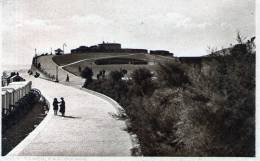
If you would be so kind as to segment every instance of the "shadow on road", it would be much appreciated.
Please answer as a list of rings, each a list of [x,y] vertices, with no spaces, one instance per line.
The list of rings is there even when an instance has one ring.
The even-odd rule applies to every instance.
[[[42,79],[53,82],[55,82],[55,81],[49,78],[45,78],[40,76],[39,78]]]
[[[62,116],[60,117],[69,118],[76,119],[80,119],[82,117],[69,116]]]

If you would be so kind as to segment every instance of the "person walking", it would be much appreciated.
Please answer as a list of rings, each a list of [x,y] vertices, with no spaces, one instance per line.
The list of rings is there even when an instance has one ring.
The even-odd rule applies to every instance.
[[[62,114],[63,117],[65,114],[65,102],[63,97],[61,97],[60,108],[59,112]]]
[[[67,73],[66,82],[69,82],[69,75]]]
[[[58,105],[59,101],[58,103],[57,98],[54,98],[53,105],[54,115],[57,115],[58,107]]]

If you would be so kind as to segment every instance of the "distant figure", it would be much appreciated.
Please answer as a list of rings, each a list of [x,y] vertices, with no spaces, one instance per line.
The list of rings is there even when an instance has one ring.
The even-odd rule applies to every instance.
[[[100,78],[100,74],[97,74],[97,80],[101,79]]]
[[[100,71],[100,76],[101,74],[103,80],[105,77],[105,70],[101,70],[103,71]]]
[[[61,97],[60,108],[59,112],[62,114],[63,117],[65,113],[65,102],[63,97]]]
[[[57,98],[54,98],[53,105],[54,115],[57,115],[58,105],[59,101],[58,103]]]
[[[69,82],[69,75],[67,73],[66,82]]]

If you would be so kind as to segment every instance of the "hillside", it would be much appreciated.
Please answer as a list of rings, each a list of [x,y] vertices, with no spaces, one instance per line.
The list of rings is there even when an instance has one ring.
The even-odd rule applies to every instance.
[[[132,80],[126,82],[116,78],[118,72],[112,72],[108,78],[85,83],[84,87],[104,94],[114,99],[121,104],[124,109],[119,117],[129,120],[128,131],[137,135],[141,146],[141,151],[144,156],[236,156],[251,157],[255,156],[255,52],[249,48],[244,44],[240,44],[232,47],[230,55],[211,57],[199,57],[179,58],[179,61],[159,65],[157,72],[159,79],[153,80],[149,70],[145,69],[138,69],[133,72],[132,76]]]
[[[70,54],[54,56],[53,59],[54,62],[61,66],[65,66],[63,68],[68,71],[74,74],[80,76],[79,67],[83,69],[87,66],[92,68],[93,72],[94,72],[94,76],[101,70],[106,70],[108,74],[109,72],[114,70],[125,69],[127,70],[129,74],[136,69],[140,68],[142,67],[147,68],[155,72],[157,68],[159,63],[167,62],[171,60],[176,60],[172,57],[168,57],[156,55],[152,55],[143,53],[98,53],[94,52],[96,53],[82,53]],[[138,64],[126,63],[97,65],[95,62],[99,60],[110,59],[114,59],[129,59],[130,62],[133,59],[147,62],[147,64]]]
[[[114,99],[124,108],[117,117],[124,119],[128,122],[127,127],[127,131],[136,135],[140,144],[140,148],[136,151],[141,151],[144,156],[151,156],[255,156],[255,51],[250,44],[237,44],[230,49],[230,54],[224,55],[213,55],[205,57],[186,57],[172,58],[160,56],[152,56],[148,54],[102,53],[71,54],[58,56],[46,56],[40,57],[41,62],[50,62],[52,59],[68,71],[80,76],[79,67],[83,69],[87,66],[93,69],[94,77],[101,70],[106,70],[106,79],[86,79],[85,83],[81,82],[81,86],[104,94]],[[119,68],[128,70],[128,74],[132,79],[125,81],[122,80],[122,74]],[[56,65],[53,61],[53,65],[50,69],[54,75]],[[157,79],[153,79],[151,72],[156,72]],[[132,64],[126,64],[128,59]],[[113,64],[118,61],[120,64]]]

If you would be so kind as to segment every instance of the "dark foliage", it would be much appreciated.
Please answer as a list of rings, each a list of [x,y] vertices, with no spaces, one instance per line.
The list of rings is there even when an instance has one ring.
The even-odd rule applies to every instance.
[[[133,70],[132,76],[131,74],[134,84],[134,89],[136,94],[140,96],[151,95],[154,89],[154,84],[152,82],[152,77],[153,75],[150,70],[149,70],[145,68],[141,68],[134,71]]]
[[[123,75],[124,74],[120,71],[111,71],[110,74],[110,78],[115,82],[117,82],[122,79]]]
[[[183,86],[185,84],[189,83],[189,79],[184,70],[185,70],[185,65],[178,63],[170,63],[166,64],[160,64],[160,67],[157,72],[158,72],[159,79],[167,86],[174,86],[178,87],[179,86]]]
[[[86,80],[83,86],[85,87],[93,81],[92,76],[93,78],[93,72],[91,68],[87,67],[85,67],[83,71],[82,71],[80,75],[81,75],[81,77],[86,79]]]
[[[161,65],[158,71],[159,81],[153,81],[151,72],[147,69],[142,68],[134,71],[132,74],[132,80],[126,82],[121,80],[121,75],[119,71],[111,72],[109,79],[93,82],[87,87],[105,94],[114,99],[121,104],[124,109],[120,115],[127,119],[130,123],[127,129],[129,132],[137,135],[139,141],[142,154],[146,156],[255,156],[255,52],[248,47],[248,44],[241,43],[232,48],[229,55],[211,57],[203,59],[196,63],[185,63],[184,60],[181,64],[175,62]]]
[[[116,64],[145,64],[149,63],[143,60],[128,58],[107,58],[105,59],[99,59],[95,61],[95,64],[100,65]]]

